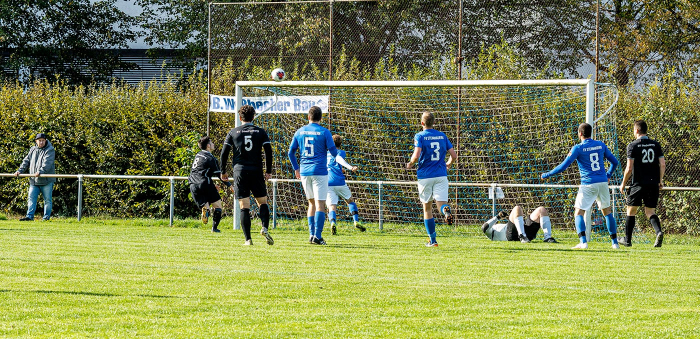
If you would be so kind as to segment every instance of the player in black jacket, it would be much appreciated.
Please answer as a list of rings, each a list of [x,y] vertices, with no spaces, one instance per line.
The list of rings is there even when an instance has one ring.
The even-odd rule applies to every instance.
[[[255,114],[255,109],[249,105],[243,105],[238,112],[242,125],[231,130],[226,137],[221,153],[222,165],[222,180],[228,180],[227,169],[229,155],[232,151],[233,178],[235,195],[239,202],[241,224],[246,240],[245,245],[252,245],[251,233],[250,200],[251,191],[259,206],[259,215],[262,225],[261,234],[265,237],[268,244],[272,246],[274,242],[268,231],[270,213],[267,201],[267,196],[265,180],[270,180],[272,171],[272,150],[269,138],[265,130],[252,124]],[[262,153],[264,149],[266,169],[263,174],[262,161]]]
[[[628,247],[632,245],[631,239],[635,224],[635,216],[643,201],[645,208],[645,213],[657,235],[654,247],[661,247],[663,240],[663,234],[658,216],[655,213],[660,191],[663,187],[663,180],[666,166],[663,152],[660,143],[647,137],[647,123],[641,119],[634,122],[634,134],[636,139],[627,146],[627,164],[619,190],[624,194],[625,184],[632,175],[632,183],[627,194],[627,219],[625,228],[626,238],[619,243]]]
[[[213,215],[212,232],[220,232],[218,225],[221,219],[222,211],[221,198],[217,188],[213,182],[212,177],[221,177],[221,173],[218,162],[211,152],[215,149],[215,146],[208,136],[200,138],[198,144],[201,150],[197,153],[191,168],[191,172],[188,179],[190,183],[190,189],[193,198],[202,211],[202,223],[207,224],[210,207],[214,208]],[[231,184],[227,182],[223,182],[230,188]]]

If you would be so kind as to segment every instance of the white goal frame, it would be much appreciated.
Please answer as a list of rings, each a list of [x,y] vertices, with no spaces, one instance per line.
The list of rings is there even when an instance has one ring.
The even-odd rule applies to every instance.
[[[235,128],[241,125],[237,109],[242,106],[243,96],[242,88],[255,87],[325,87],[329,88],[338,87],[483,87],[506,86],[585,86],[586,103],[585,112],[585,122],[594,125],[596,104],[595,89],[595,82],[591,79],[546,79],[542,80],[442,80],[420,81],[283,81],[279,82],[271,81],[237,81],[235,85],[235,100],[236,104],[235,117]],[[587,210],[585,218],[587,236],[590,240],[592,231],[591,210]],[[236,200],[233,215],[234,229],[240,229],[239,211],[240,207]]]

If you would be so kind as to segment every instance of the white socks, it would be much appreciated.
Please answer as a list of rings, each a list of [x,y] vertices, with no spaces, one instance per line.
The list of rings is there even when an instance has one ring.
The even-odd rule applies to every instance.
[[[524,222],[524,217],[522,216],[518,216],[515,223],[517,231],[519,235],[525,235]]]
[[[551,230],[551,222],[549,216],[540,216],[540,224],[544,234],[544,239],[547,239],[552,237]]]

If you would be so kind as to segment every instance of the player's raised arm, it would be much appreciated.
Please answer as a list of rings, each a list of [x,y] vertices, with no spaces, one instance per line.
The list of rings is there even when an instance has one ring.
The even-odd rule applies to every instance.
[[[356,171],[357,170],[357,166],[353,166],[348,163],[345,159],[345,152],[339,150],[337,155],[334,159],[337,163],[347,169],[352,171]]]
[[[569,153],[569,154],[563,162],[552,170],[548,172],[541,175],[541,178],[544,179],[562,172],[572,164],[576,159],[578,155],[578,147],[574,146]]]

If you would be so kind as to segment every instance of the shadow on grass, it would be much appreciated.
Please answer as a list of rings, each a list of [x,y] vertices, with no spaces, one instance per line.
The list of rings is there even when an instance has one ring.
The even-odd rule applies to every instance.
[[[596,249],[587,249],[583,250],[579,249],[573,249],[568,247],[564,248],[541,248],[524,247],[520,248],[502,248],[502,251],[507,252],[533,251],[559,252],[577,252],[586,253],[590,252],[597,253],[610,253],[612,250]]]
[[[332,243],[321,247],[336,248],[356,248],[360,249],[361,248],[365,249],[384,250],[393,249],[392,247],[388,246],[378,246],[374,244],[333,244]],[[309,246],[313,246],[315,245],[311,245]]]
[[[109,297],[119,297],[130,296],[152,298],[182,298],[177,296],[158,295],[142,294],[130,294],[124,295],[108,293],[89,292],[77,291],[65,291],[43,290],[30,290],[26,291],[20,290],[0,290],[0,293],[26,293],[49,294],[57,294],[80,295],[90,296]]]

